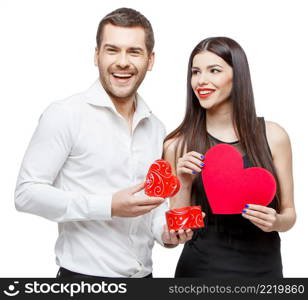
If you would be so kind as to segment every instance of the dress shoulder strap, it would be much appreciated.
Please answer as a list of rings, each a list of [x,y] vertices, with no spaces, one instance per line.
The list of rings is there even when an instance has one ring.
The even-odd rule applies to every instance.
[[[264,117],[258,117],[260,129],[264,137],[265,143],[266,141],[266,145],[271,156],[272,157],[273,157],[272,154],[268,141],[266,133],[266,126]]]

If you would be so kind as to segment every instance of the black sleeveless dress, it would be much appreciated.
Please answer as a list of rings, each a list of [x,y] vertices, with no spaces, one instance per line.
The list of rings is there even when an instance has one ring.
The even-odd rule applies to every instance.
[[[280,238],[278,232],[265,232],[240,215],[215,215],[211,212],[203,186],[201,175],[200,173],[194,182],[191,193],[195,195],[194,204],[202,206],[202,210],[206,212],[205,227],[194,231],[193,239],[185,244],[176,268],[175,277],[225,278],[283,278],[280,245]],[[244,168],[252,167],[252,165],[247,155],[242,153],[243,157]],[[212,136],[208,134],[210,138],[211,146],[220,143],[225,143]],[[232,145],[239,149],[239,141],[231,143],[226,143]],[[275,208],[275,198],[269,206]]]

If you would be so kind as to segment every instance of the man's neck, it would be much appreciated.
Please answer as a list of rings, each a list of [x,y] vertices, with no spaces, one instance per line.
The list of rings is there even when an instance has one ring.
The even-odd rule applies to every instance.
[[[132,119],[135,111],[135,101],[136,97],[135,95],[128,98],[118,98],[110,97],[118,113],[123,116],[123,117],[126,121],[131,122]]]
[[[133,117],[136,107],[136,103],[135,98],[136,100],[136,95],[131,96],[133,97],[125,98],[118,98],[110,97],[117,111],[127,122],[130,135],[132,135]]]

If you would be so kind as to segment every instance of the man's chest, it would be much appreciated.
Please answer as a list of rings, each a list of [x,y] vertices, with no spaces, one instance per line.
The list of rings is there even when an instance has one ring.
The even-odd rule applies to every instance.
[[[71,152],[68,158],[68,163],[79,167],[106,171],[122,173],[126,171],[132,173],[142,173],[146,172],[151,163],[155,160],[161,157],[163,138],[151,124],[140,123],[131,134],[128,124],[123,120],[117,121],[99,118],[88,118],[80,124],[78,133],[75,137]]]

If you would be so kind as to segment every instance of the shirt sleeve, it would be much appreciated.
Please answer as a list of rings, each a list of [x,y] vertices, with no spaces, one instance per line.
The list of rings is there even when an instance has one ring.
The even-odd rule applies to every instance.
[[[164,244],[161,237],[163,232],[163,228],[166,223],[166,220],[165,213],[168,209],[167,199],[162,204],[153,210],[152,225],[152,231],[155,239],[160,245],[164,246]]]
[[[111,219],[111,207],[112,195],[108,194],[104,195],[86,194],[82,194],[78,192],[62,190],[53,186],[53,184],[59,172],[70,154],[73,144],[74,135],[72,125],[72,114],[67,107],[59,103],[52,103],[42,115],[25,154],[18,177],[15,192],[15,205],[17,210],[37,215],[56,222],[61,222],[87,220],[107,220]]]
[[[160,245],[164,246],[164,244],[161,237],[164,229],[164,225],[166,224],[166,220],[165,213],[168,209],[168,200],[166,199],[160,206],[153,210],[152,223],[152,231],[155,239]],[[160,136],[159,139],[161,142],[159,146],[159,153],[162,154],[163,152],[163,141],[166,135],[166,129],[163,123],[159,121],[158,125],[161,125],[157,128],[160,128],[159,133]]]

